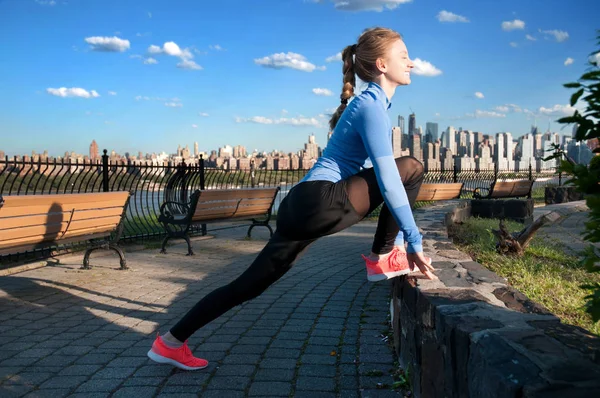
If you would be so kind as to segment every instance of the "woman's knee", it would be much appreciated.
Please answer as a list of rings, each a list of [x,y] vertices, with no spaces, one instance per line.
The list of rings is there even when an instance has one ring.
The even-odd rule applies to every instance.
[[[404,156],[399,158],[396,158],[396,162],[397,166],[400,171],[405,170],[412,170],[414,174],[420,175],[424,174],[424,167],[421,161],[413,156]]]

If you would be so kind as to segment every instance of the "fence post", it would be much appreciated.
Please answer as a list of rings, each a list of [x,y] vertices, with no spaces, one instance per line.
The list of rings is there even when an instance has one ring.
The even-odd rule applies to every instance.
[[[453,166],[453,182],[456,183],[457,183],[457,168],[455,163]]]
[[[559,171],[559,186],[562,186],[562,171]]]
[[[200,189],[203,190],[205,189],[205,178],[204,161],[203,156],[204,155],[200,154],[199,165],[200,185]]]
[[[103,150],[102,161],[102,172],[103,176],[102,181],[103,192],[108,192],[109,190],[109,178],[108,159],[107,150],[105,149]]]
[[[494,165],[494,181],[497,181],[498,177],[498,163],[495,162]]]
[[[533,179],[532,170],[532,166],[530,161],[529,166],[528,173],[528,177],[529,181],[532,181]]]
[[[252,158],[250,163],[251,179],[251,187],[254,188],[255,188],[255,162],[254,158]]]

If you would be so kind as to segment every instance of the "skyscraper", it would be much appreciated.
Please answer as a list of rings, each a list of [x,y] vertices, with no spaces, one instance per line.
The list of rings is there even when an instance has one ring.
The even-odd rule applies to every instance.
[[[393,127],[392,130],[392,138],[393,156],[396,158],[401,156],[402,150],[402,136],[400,127]]]
[[[99,149],[97,144],[95,140],[94,139],[90,145],[89,150],[90,161],[94,162],[100,158],[99,153]]]
[[[308,143],[304,144],[305,148],[305,156],[309,159],[317,159],[319,156],[319,148],[317,143],[316,142],[314,134],[311,134],[309,137]]]
[[[426,124],[426,128],[425,141],[428,142],[436,142],[438,139],[438,123],[428,122]]]
[[[398,127],[400,128],[401,132],[401,134],[405,134],[405,121],[404,117],[399,115],[398,118]]]
[[[408,134],[410,136],[411,136],[415,133],[416,127],[416,116],[414,112],[409,115]]]

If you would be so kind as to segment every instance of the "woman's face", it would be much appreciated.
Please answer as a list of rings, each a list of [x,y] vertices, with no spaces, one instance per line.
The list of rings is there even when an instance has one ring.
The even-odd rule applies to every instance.
[[[388,80],[399,85],[406,85],[411,84],[410,71],[414,66],[413,62],[409,59],[407,48],[405,44],[402,40],[396,40],[389,49],[385,60],[387,68],[384,73]]]

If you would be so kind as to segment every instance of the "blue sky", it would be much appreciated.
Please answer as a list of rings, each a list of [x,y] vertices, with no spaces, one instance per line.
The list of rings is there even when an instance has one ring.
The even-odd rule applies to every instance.
[[[11,155],[47,150],[55,156],[71,150],[86,154],[92,138],[103,148],[120,152],[174,152],[178,146],[198,144],[205,151],[225,145],[245,145],[247,149],[297,151],[312,132],[323,147],[326,141],[328,113],[338,105],[342,83],[341,62],[334,58],[345,46],[353,43],[365,28],[381,25],[402,33],[411,57],[417,63],[410,86],[397,88],[389,115],[393,121],[414,111],[418,126],[430,121],[439,122],[440,131],[451,125],[490,134],[507,130],[517,137],[529,131],[534,121],[546,131],[548,122],[573,111],[567,107],[571,91],[561,85],[576,79],[585,71],[589,52],[594,51],[600,3],[586,0],[481,1],[373,0],[222,0],[218,1],[28,0],[0,0],[0,34],[3,40],[0,62],[0,149]],[[560,131],[561,126],[552,122],[552,131]]]

